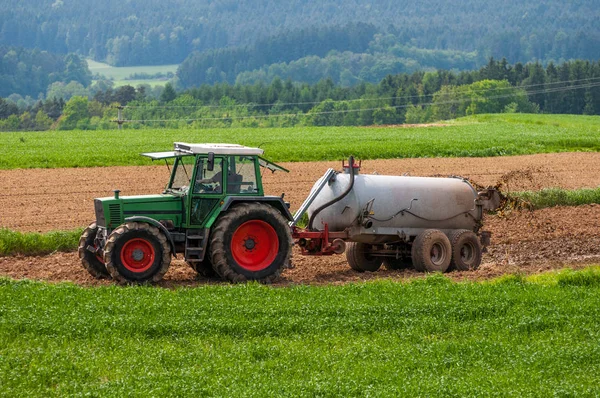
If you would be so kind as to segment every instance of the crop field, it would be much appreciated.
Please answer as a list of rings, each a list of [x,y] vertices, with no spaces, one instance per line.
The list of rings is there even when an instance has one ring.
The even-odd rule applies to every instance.
[[[455,283],[437,276],[405,283],[381,282],[321,287],[298,286],[279,289],[252,284],[243,286],[209,286],[192,289],[167,290],[148,287],[115,287],[83,288],[69,284],[49,285],[41,283],[0,280],[0,356],[0,384],[6,396],[110,395],[115,396],[482,396],[498,394],[505,396],[596,395],[600,393],[600,324],[600,271],[592,267],[585,271],[553,273],[527,279],[512,277],[486,283]]]
[[[23,168],[85,167],[127,165],[149,165],[150,160],[136,155],[142,152],[167,150],[171,149],[174,141],[193,142],[232,142],[253,146],[261,146],[272,161],[313,161],[342,159],[352,155],[362,159],[412,158],[427,157],[484,157],[572,151],[600,151],[600,116],[517,115],[502,115],[485,115],[460,119],[443,125],[424,127],[326,127],[200,129],[178,129],[83,131],[24,132],[0,133],[0,169]]]
[[[600,177],[600,117],[541,115],[484,115],[427,127],[331,128],[85,131],[0,134],[0,353],[0,396],[130,395],[137,396],[498,396],[600,395]],[[140,158],[139,153],[172,149],[172,141],[262,144],[266,156],[289,169],[290,173],[263,174],[266,194],[279,195],[284,191],[293,211],[298,208],[317,179],[330,167],[340,169],[342,159],[351,154],[363,159],[361,173],[433,176],[461,175],[484,186],[501,186],[502,191],[530,205],[522,208],[508,208],[485,217],[483,229],[492,232],[492,242],[478,270],[428,276],[409,269],[358,273],[350,269],[344,255],[321,258],[303,257],[295,249],[292,269],[286,269],[274,286],[232,285],[198,275],[180,258],[174,260],[164,280],[154,286],[115,286],[110,280],[95,280],[82,268],[74,248],[81,229],[94,219],[93,197],[110,196],[117,187],[125,196],[161,192],[168,178],[167,166]]]

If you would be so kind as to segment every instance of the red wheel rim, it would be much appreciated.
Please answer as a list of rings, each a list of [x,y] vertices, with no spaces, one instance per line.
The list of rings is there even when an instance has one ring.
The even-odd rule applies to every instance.
[[[121,251],[121,262],[127,270],[138,273],[146,271],[151,267],[155,259],[155,250],[152,244],[144,239],[137,238],[129,240],[125,243]]]
[[[279,242],[277,234],[274,228],[266,222],[259,220],[252,220],[246,222],[239,226],[232,236],[231,245],[231,249],[233,257],[237,264],[243,268],[250,271],[259,271],[264,269],[273,263],[278,253],[279,247]]]

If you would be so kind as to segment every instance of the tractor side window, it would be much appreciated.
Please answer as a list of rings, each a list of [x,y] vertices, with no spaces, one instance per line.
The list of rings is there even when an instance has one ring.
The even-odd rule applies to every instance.
[[[223,192],[222,187],[222,167],[223,163],[222,159],[216,158],[215,157],[213,170],[208,170],[207,159],[199,158],[197,167],[198,167],[193,193],[213,193],[220,194]]]
[[[258,189],[256,180],[255,161],[255,157],[243,156],[229,156],[229,165],[227,185],[227,189],[228,193],[258,193]]]

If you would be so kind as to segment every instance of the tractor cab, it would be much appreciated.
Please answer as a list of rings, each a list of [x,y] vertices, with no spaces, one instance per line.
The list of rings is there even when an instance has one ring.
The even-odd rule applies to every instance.
[[[175,150],[170,152],[148,153],[141,154],[155,160],[174,161],[170,179],[163,194],[175,195],[182,198],[184,206],[187,210],[183,222],[186,227],[195,228],[209,226],[217,215],[213,213],[218,204],[226,201],[228,197],[233,196],[229,201],[240,202],[245,198],[264,197],[260,166],[265,167],[273,172],[278,170],[288,172],[288,170],[261,157],[263,149],[230,144],[197,144],[175,143]]]

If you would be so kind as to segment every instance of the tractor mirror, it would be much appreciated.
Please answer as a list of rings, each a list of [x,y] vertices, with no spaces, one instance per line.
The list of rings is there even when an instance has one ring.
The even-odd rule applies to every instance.
[[[214,169],[214,154],[213,152],[209,152],[208,155],[207,170],[209,171],[213,171]]]

